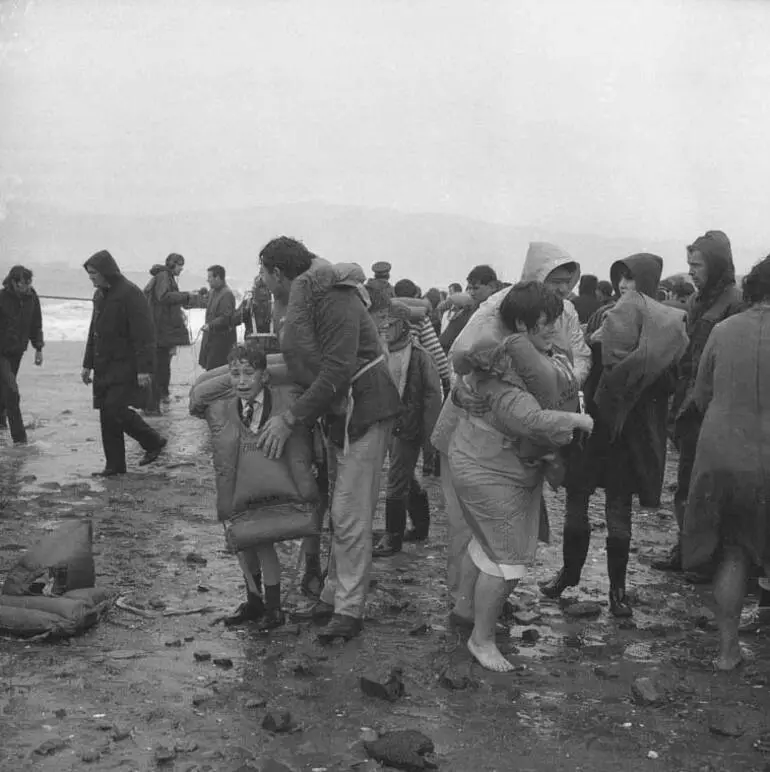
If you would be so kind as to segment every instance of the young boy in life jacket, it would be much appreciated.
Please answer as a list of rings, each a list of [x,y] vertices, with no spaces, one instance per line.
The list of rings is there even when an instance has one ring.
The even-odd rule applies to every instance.
[[[280,583],[280,565],[274,544],[265,544],[254,548],[238,552],[238,559],[246,581],[247,597],[231,616],[224,618],[225,625],[230,627],[252,622],[258,623],[259,632],[267,632],[285,624],[285,615],[281,608]],[[255,434],[262,428],[271,415],[272,401],[266,355],[256,342],[248,342],[244,344],[236,344],[231,350],[228,357],[230,380],[235,396],[227,399],[236,401],[236,413],[245,428]],[[261,591],[264,581],[264,597]],[[200,411],[194,411],[201,418]]]
[[[373,549],[373,557],[387,557],[400,552],[404,541],[423,541],[427,539],[430,525],[430,515],[428,497],[415,478],[415,469],[422,449],[432,433],[442,407],[443,397],[439,372],[430,354],[413,339],[410,322],[410,309],[394,299],[385,312],[373,314],[388,350],[388,365],[403,405],[402,414],[396,419],[389,449],[390,464],[386,500],[386,532]],[[406,532],[407,512],[412,520],[413,530]]]

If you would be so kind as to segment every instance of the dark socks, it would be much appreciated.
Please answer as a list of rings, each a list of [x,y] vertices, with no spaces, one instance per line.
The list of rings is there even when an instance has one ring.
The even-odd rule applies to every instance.
[[[281,608],[280,585],[265,585],[265,597],[266,607],[268,611],[277,611]]]

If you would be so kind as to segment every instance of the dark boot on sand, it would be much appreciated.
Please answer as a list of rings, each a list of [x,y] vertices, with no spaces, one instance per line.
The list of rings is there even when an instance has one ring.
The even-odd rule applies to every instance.
[[[626,593],[626,577],[629,554],[630,540],[613,537],[609,537],[606,542],[608,575],[610,580],[610,591],[609,595],[610,613],[614,616],[620,618],[632,616],[633,612]]]
[[[577,586],[580,581],[582,570],[586,560],[590,543],[590,531],[567,530],[564,534],[563,553],[563,567],[553,578],[545,582],[540,583],[540,590],[547,598],[558,599],[567,588]]]

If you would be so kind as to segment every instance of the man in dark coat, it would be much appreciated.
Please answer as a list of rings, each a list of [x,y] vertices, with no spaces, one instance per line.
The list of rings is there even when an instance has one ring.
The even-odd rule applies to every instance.
[[[155,339],[150,308],[142,291],[122,275],[116,262],[109,252],[101,251],[89,257],[84,266],[95,288],[93,313],[83,362],[82,379],[86,385],[93,383],[93,405],[99,410],[102,439],[106,462],[105,468],[94,476],[112,477],[126,472],[124,433],[139,441],[145,453],[139,463],[141,467],[156,460],[167,442],[131,408],[146,406],[150,394],[154,361]]]
[[[686,305],[689,346],[680,363],[677,384],[672,407],[675,417],[675,442],[679,451],[678,479],[674,507],[679,533],[677,541],[668,556],[651,564],[654,569],[676,571],[682,570],[680,537],[702,418],[692,398],[701,355],[716,324],[745,309],[742,294],[736,286],[733,260],[730,241],[722,231],[709,231],[687,247],[689,272],[696,289]],[[695,581],[707,581],[710,577],[694,572],[688,577]]]
[[[153,401],[148,407],[152,412],[159,409],[161,400],[168,399],[171,373],[171,360],[176,346],[190,346],[190,340],[186,318],[182,309],[189,306],[191,302],[191,293],[179,292],[178,279],[184,268],[184,256],[172,252],[166,259],[164,265],[154,265],[150,271],[152,277],[144,290],[150,305],[155,331],[156,348],[155,353],[155,368],[153,382]]]
[[[203,335],[199,357],[199,366],[208,371],[227,364],[228,356],[237,339],[235,312],[236,308],[234,294],[225,282],[226,274],[225,269],[218,264],[208,268],[208,281],[210,289],[206,305],[205,323],[202,329]]]
[[[32,272],[23,266],[14,266],[9,272],[0,290],[0,428],[9,425],[12,439],[16,445],[26,444],[27,438],[20,408],[20,395],[16,379],[22,358],[30,341],[35,349],[35,365],[42,365],[43,334],[41,309],[39,299],[32,286]]]

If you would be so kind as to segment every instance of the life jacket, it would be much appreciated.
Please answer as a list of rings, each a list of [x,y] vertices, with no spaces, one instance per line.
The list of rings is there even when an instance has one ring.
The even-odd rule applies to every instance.
[[[296,425],[279,460],[268,459],[256,445],[256,435],[244,426],[239,414],[237,398],[230,384],[228,367],[224,366],[203,374],[196,382],[190,391],[190,412],[199,415],[204,412],[211,430],[217,494],[217,513],[220,520],[227,521],[252,509],[288,503],[316,503],[319,493],[312,467],[314,455],[311,430],[300,424]],[[268,355],[269,385],[272,403],[272,414],[276,415],[290,408],[300,393],[296,385],[292,383],[281,355]]]

